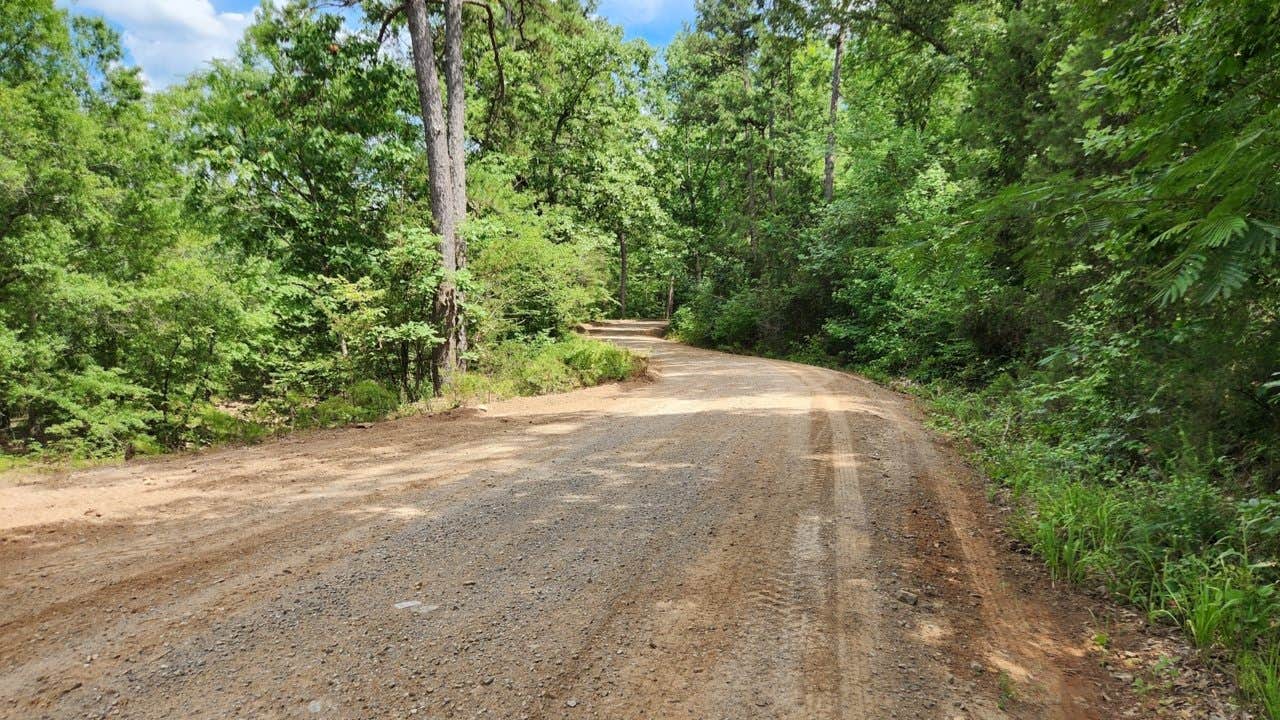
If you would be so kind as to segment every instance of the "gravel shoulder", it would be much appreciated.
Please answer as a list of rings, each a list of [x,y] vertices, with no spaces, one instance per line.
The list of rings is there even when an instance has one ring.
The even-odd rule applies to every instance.
[[[791,363],[693,349],[652,336],[655,324],[629,321],[595,326],[592,333],[651,354],[654,378],[456,412],[299,436],[268,444],[0,483],[0,718],[261,718],[485,717],[500,718],[1112,718],[1135,706],[1126,689],[1100,666],[1089,602],[1049,583],[1034,564],[1008,549],[976,478],[947,445],[926,430],[911,400],[855,376]]]

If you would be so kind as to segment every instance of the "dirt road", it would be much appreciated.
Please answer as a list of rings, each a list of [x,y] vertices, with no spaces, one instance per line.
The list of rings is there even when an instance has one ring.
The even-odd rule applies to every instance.
[[[694,349],[647,336],[654,324],[630,322],[605,325],[595,332],[652,354],[655,379],[495,404],[488,408],[299,436],[272,443],[0,485],[0,716],[11,718],[384,718],[1112,718],[1106,684],[1088,648],[1087,615],[1007,547],[993,529],[980,487],[954,453],[925,431],[909,400],[856,377],[806,366]]]

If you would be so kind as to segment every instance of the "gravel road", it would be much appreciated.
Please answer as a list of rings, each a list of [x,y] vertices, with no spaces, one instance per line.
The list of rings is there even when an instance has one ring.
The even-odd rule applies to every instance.
[[[596,326],[591,332],[652,355],[652,379],[356,428],[301,434],[278,442],[0,483],[0,715],[9,718],[869,718],[1109,718],[1115,690],[1090,656],[1088,613],[1009,547],[995,527],[980,485],[953,450],[925,429],[911,400],[855,376],[796,364],[694,349],[654,337],[656,323],[629,321]]]

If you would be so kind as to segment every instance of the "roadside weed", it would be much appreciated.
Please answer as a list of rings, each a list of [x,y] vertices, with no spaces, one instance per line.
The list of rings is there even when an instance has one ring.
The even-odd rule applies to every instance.
[[[1280,717],[1280,644],[1272,644],[1264,650],[1246,652],[1237,659],[1240,686],[1246,694],[1255,699],[1272,718]]]
[[[1094,645],[1104,650],[1108,648],[1110,642],[1110,638],[1109,634],[1103,631],[1099,631],[1094,633],[1091,639]]]
[[[1002,710],[1006,710],[1009,704],[1016,700],[1016,687],[1011,676],[1006,671],[1001,671],[998,676],[997,683],[998,681],[999,693],[997,704],[998,708]]]
[[[1237,466],[1217,454],[1207,440],[1200,446],[1182,437],[1183,449],[1160,464],[1120,466],[1089,449],[1112,440],[1086,426],[1074,442],[1076,430],[1052,425],[1052,417],[1037,414],[1035,403],[1013,398],[997,404],[977,395],[936,388],[930,390],[936,411],[950,416],[939,423],[970,438],[976,445],[975,455],[993,482],[1008,489],[1015,506],[1014,531],[1044,560],[1055,582],[1102,583],[1117,597],[1145,610],[1150,620],[1182,626],[1194,647],[1232,659],[1242,695],[1275,718],[1280,718],[1280,606],[1276,586],[1280,578],[1280,494],[1273,493],[1237,500],[1225,489]],[[1109,633],[1097,632],[1092,642],[1103,649],[1111,643]],[[1142,691],[1169,684],[1158,680],[1152,685],[1137,683]]]

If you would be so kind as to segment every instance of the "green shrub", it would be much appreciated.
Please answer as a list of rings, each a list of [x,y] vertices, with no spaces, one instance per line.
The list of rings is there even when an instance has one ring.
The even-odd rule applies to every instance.
[[[734,295],[720,305],[718,312],[713,319],[710,340],[718,346],[740,348],[752,347],[757,342],[761,316],[760,308],[756,295],[753,291],[743,291]]]
[[[326,399],[316,404],[308,413],[304,424],[322,427],[328,427],[350,423],[360,419],[362,414],[360,410],[345,398],[340,396],[334,396]]]
[[[1135,528],[1134,542],[1154,548],[1162,548],[1172,559],[1196,555],[1215,545],[1233,531],[1233,508],[1220,487],[1204,477],[1175,477],[1167,481],[1142,483],[1134,488],[1139,521]]]
[[[701,315],[697,314],[692,307],[687,305],[679,308],[673,313],[668,332],[668,337],[696,345],[703,345],[708,343],[710,338],[710,328],[704,321]]]
[[[399,398],[392,392],[374,380],[365,380],[356,383],[349,388],[346,394],[349,401],[356,409],[358,414],[356,419],[368,421],[383,418],[397,409],[400,405]]]
[[[357,422],[367,422],[381,419],[396,410],[401,405],[396,395],[375,381],[367,380],[355,383],[342,394],[327,398],[311,407],[292,406],[284,409],[284,414],[295,418],[294,422],[301,426],[332,427]]]
[[[472,295],[477,345],[519,337],[563,336],[575,325],[598,315],[609,302],[610,294],[605,285],[604,257],[591,231],[574,225],[572,220],[557,211],[544,212],[512,211],[470,221],[467,227],[472,253],[471,269],[478,286]],[[562,241],[556,237],[565,225],[573,232]]]
[[[583,385],[593,385],[605,381],[621,381],[634,375],[637,369],[635,356],[623,348],[607,343],[574,337],[559,344],[556,351],[566,365],[577,374],[578,382]]]
[[[517,391],[523,395],[542,394],[567,390],[574,386],[575,375],[557,354],[544,351],[531,355],[526,362],[516,373]]]
[[[514,396],[518,394],[509,379],[494,376],[474,371],[468,371],[454,376],[451,382],[444,389],[444,394],[451,406],[459,406],[468,401],[478,400],[487,402],[496,399]]]
[[[565,391],[602,382],[623,380],[638,374],[644,362],[625,349],[607,343],[577,336],[571,336],[560,340],[508,341],[484,349],[477,365],[477,371],[488,378],[484,383],[466,373],[454,382],[471,385],[488,394],[499,396],[540,394]]]
[[[1246,557],[1280,557],[1280,493],[1273,493],[1267,496],[1247,499],[1239,502],[1236,507],[1241,540]]]
[[[745,349],[764,349],[757,346],[762,336],[762,326],[777,324],[778,320],[772,307],[766,308],[761,305],[767,298],[751,289],[742,289],[725,296],[718,294],[718,288],[708,280],[697,286],[694,299],[674,312],[671,327],[672,336],[693,344],[738,350]]]
[[[165,450],[164,446],[154,438],[148,435],[137,435],[131,441],[131,446],[136,454],[145,456],[162,454]]]
[[[181,439],[189,445],[198,446],[229,442],[255,443],[270,435],[270,427],[251,418],[244,418],[210,404],[203,404],[196,407],[186,419],[182,429]]]

